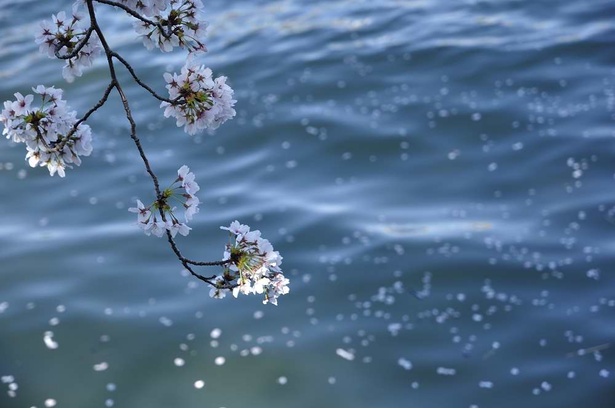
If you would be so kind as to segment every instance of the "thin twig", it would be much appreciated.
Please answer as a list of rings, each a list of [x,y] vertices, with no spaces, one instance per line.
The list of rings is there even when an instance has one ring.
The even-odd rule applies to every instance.
[[[156,22],[150,20],[144,17],[140,14],[128,7],[123,4],[110,0],[92,0],[99,3],[108,5],[120,8],[132,16],[144,22],[158,27],[162,30],[164,30],[160,24]]]
[[[82,118],[76,122],[75,127],[75,128],[81,123],[85,121],[97,110],[104,105],[113,88],[115,87],[115,83],[112,81],[107,87],[103,95],[96,105],[93,106],[90,110],[86,112]]]
[[[153,89],[143,82],[140,79],[136,74],[136,73],[132,67],[125,59],[115,52],[111,52],[112,57],[114,57],[123,64],[132,76],[135,81],[142,87],[145,89],[157,99],[161,101],[167,102],[172,104],[176,102],[169,99],[161,96],[156,93]]]
[[[80,124],[87,120],[94,112],[104,105],[108,98],[112,90],[115,86],[115,82],[111,81],[100,100],[89,110],[84,114],[84,116],[75,123],[70,131],[66,136],[66,137],[56,144],[52,150],[58,152],[62,151],[67,142],[70,140],[72,136],[77,130]]]

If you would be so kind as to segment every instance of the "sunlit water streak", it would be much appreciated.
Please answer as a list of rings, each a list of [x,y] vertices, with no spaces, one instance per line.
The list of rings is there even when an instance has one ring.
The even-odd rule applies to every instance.
[[[122,74],[144,145],[163,184],[171,182],[178,167],[185,163],[197,174],[203,203],[188,239],[179,239],[184,253],[195,258],[219,259],[226,235],[217,228],[237,218],[262,231],[283,254],[285,271],[292,281],[291,291],[276,308],[261,305],[257,298],[211,301],[206,288],[185,274],[163,241],[141,235],[127,209],[138,198],[152,198],[151,184],[130,141],[117,98],[90,121],[96,135],[95,152],[62,180],[26,166],[21,149],[6,142],[0,152],[0,176],[4,190],[0,220],[0,402],[5,406],[547,406],[613,406],[614,350],[615,195],[613,166],[615,126],[614,4],[609,1],[576,2],[484,1],[238,1],[231,3],[209,1],[210,40],[205,61],[217,75],[229,75],[238,100],[238,117],[213,133],[190,138],[161,116],[157,103]],[[63,85],[70,104],[81,113],[97,100],[108,79],[102,61],[74,83],[64,87],[58,63],[38,54],[31,35],[39,20],[72,3],[68,1],[0,1],[0,94],[2,101],[39,83]],[[163,93],[162,72],[180,67],[183,56],[147,52],[134,39],[128,20],[102,14],[112,44],[125,54],[146,81]]]

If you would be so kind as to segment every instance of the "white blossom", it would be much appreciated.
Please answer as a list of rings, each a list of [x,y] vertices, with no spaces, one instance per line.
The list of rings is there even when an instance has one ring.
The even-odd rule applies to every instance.
[[[185,210],[184,217],[185,215],[185,220],[188,221],[192,220],[194,214],[198,213],[199,209],[198,205],[200,204],[200,200],[196,196],[192,195],[190,195],[186,200],[184,203]]]
[[[213,298],[220,299],[224,298],[229,291],[227,288],[224,288],[225,283],[223,278],[218,277],[215,282],[215,283],[210,290],[209,295]]]
[[[280,268],[282,258],[267,239],[262,238],[259,230],[251,231],[249,226],[234,221],[227,227],[221,225],[221,229],[229,231],[232,237],[231,242],[225,247],[224,258],[228,263],[224,275],[217,278],[215,288],[232,288],[233,297],[237,297],[241,294],[263,294],[263,303],[270,303],[276,306],[278,297],[289,292],[289,281],[283,274]]]
[[[226,230],[234,234],[235,234],[237,240],[241,240],[246,233],[250,231],[250,227],[248,225],[244,225],[235,220],[227,227],[222,226],[220,227],[222,230]]]
[[[170,232],[173,239],[176,235],[178,233],[183,236],[187,236],[192,228],[188,227],[185,223],[181,223],[176,219],[171,220],[173,221],[167,221],[166,229]]]
[[[226,76],[213,79],[211,69],[196,64],[190,59],[182,68],[180,74],[165,73],[164,78],[167,83],[166,87],[169,92],[169,97],[173,102],[162,102],[160,106],[164,109],[164,117],[175,117],[177,127],[184,126],[184,131],[191,135],[206,128],[215,129],[227,120],[235,116],[236,112],[233,107],[236,101],[232,98],[234,91],[226,83]]]
[[[154,217],[153,221],[150,226],[151,226],[148,231],[152,234],[158,237],[162,237],[164,234],[167,228],[167,226],[165,222],[161,220],[159,221]]]
[[[31,167],[46,166],[52,176],[57,172],[61,177],[65,177],[65,169],[73,164],[79,166],[81,162],[81,156],[89,156],[92,151],[92,137],[90,127],[83,123],[77,124],[76,111],[71,111],[62,97],[63,90],[40,85],[32,89],[41,99],[40,106],[33,106],[34,96],[30,94],[25,96],[19,93],[15,93],[16,101],[4,101],[4,108],[0,114],[0,120],[4,126],[3,135],[17,143],[26,143],[26,159]]]
[[[155,4],[150,0],[117,0],[119,3],[136,12],[147,16],[151,15],[157,10],[166,8],[168,4],[168,0],[155,0]],[[161,5],[160,8],[155,5]]]
[[[149,221],[151,216],[151,212],[149,207],[145,207],[143,203],[139,200],[137,200],[137,206],[136,208],[132,207],[127,210],[131,212],[137,213],[138,221],[139,224],[147,224]]]
[[[184,48],[191,52],[205,52],[206,48],[203,41],[208,24],[202,17],[203,4],[200,0],[148,0],[121,1],[132,9],[142,14],[146,19],[139,19],[134,22],[135,31],[139,34],[146,48],[151,49],[155,47],[165,52],[171,51],[176,47]]]
[[[161,198],[150,205],[146,206],[137,198],[137,207],[128,208],[129,212],[137,213],[137,223],[147,236],[152,235],[162,237],[167,230],[173,239],[178,233],[183,236],[187,236],[192,229],[186,223],[180,222],[175,214],[176,207],[170,207],[171,200],[180,200],[184,209],[184,217],[186,222],[191,220],[194,214],[198,212],[199,199],[193,194],[200,189],[195,180],[195,176],[185,164],[177,170],[178,176],[172,185],[161,193]],[[158,220],[159,212],[164,213],[164,220]],[[181,186],[172,188],[178,181]]]
[[[40,28],[36,35],[35,40],[41,52],[46,54],[51,58],[65,57],[75,52],[77,55],[67,59],[64,67],[62,73],[67,82],[72,82],[74,78],[82,75],[82,68],[91,66],[95,57],[97,57],[101,52],[100,42],[95,32],[91,32],[85,43],[89,27],[84,24],[84,14],[79,10],[80,2],[74,4],[72,12],[68,17],[64,11],[52,16],[52,21],[46,20],[40,23]]]
[[[33,95],[29,94],[25,97],[20,93],[18,92],[14,94],[17,99],[11,105],[13,111],[15,116],[27,115],[30,110],[30,106],[34,98]]]
[[[193,195],[200,190],[199,186],[196,182],[194,173],[190,172],[188,167],[184,164],[178,171],[178,179],[181,183],[181,187],[185,189],[186,193],[189,195]]]

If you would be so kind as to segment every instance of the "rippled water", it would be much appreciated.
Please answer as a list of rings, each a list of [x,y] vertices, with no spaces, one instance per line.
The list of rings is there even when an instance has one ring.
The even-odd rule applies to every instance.
[[[133,106],[144,146],[160,179],[171,181],[179,165],[186,164],[198,175],[202,205],[189,237],[178,242],[191,258],[218,259],[227,235],[217,229],[236,218],[262,231],[284,255],[285,272],[293,282],[279,307],[263,306],[256,297],[210,300],[207,288],[184,274],[165,242],[140,234],[127,210],[137,198],[151,198],[151,184],[129,138],[117,97],[89,122],[96,134],[95,152],[62,180],[25,164],[23,148],[4,141],[0,150],[0,178],[3,188],[0,217],[0,401],[3,406],[211,406],[608,406],[615,404],[615,292],[615,53],[615,2],[604,0],[585,2],[502,0],[435,1],[431,0],[235,1],[230,5],[220,0],[207,2],[210,33],[205,63],[230,78],[236,92],[238,116],[214,133],[191,138],[162,117],[158,104],[121,74]],[[82,113],[98,99],[108,79],[102,60],[73,84],[63,84],[59,63],[39,54],[31,38],[38,21],[70,5],[71,1],[0,1],[0,95],[3,101],[40,83],[65,87],[70,105]],[[148,53],[136,40],[127,20],[110,11],[102,13],[110,43],[132,62],[144,80],[163,92],[162,72],[182,65],[182,54]]]

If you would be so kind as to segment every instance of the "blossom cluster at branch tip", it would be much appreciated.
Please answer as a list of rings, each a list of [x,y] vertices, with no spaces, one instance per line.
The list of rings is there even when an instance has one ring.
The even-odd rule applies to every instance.
[[[202,17],[203,3],[199,0],[124,0],[120,2],[147,18],[136,20],[134,24],[135,31],[140,35],[146,48],[151,49],[155,47],[165,52],[172,51],[175,47],[184,48],[191,52],[197,53],[206,51],[206,47],[203,41],[208,24]]]
[[[204,66],[195,64],[191,59],[182,67],[180,74],[165,73],[164,78],[167,83],[166,87],[169,92],[169,98],[175,102],[162,102],[160,106],[165,109],[164,117],[175,117],[177,127],[184,126],[184,131],[192,135],[198,131],[206,128],[215,129],[229,119],[235,116],[236,112],[233,107],[236,102],[233,98],[234,91],[226,83],[227,78],[223,76],[213,79],[211,69]]]
[[[214,298],[223,298],[230,290],[235,298],[240,294],[263,294],[263,304],[271,303],[276,306],[278,297],[289,292],[289,281],[284,275],[280,267],[283,259],[267,239],[262,238],[259,230],[251,231],[249,226],[241,224],[236,220],[227,227],[221,226],[221,229],[229,231],[231,235],[231,242],[227,244],[224,253],[224,259],[229,261],[222,276],[217,276],[210,292],[210,296]]]
[[[41,22],[39,31],[36,34],[35,40],[41,52],[46,54],[51,58],[59,58],[66,59],[66,63],[63,69],[62,74],[67,82],[72,82],[74,78],[82,75],[82,68],[91,66],[94,60],[102,51],[99,40],[95,32],[91,32],[89,38],[86,39],[89,27],[86,27],[83,22],[85,16],[79,9],[79,1],[73,5],[72,13],[68,16],[62,11],[52,17],[52,21],[46,20]],[[77,54],[69,58],[64,58],[75,53]]]
[[[4,101],[4,108],[0,114],[0,120],[4,126],[3,135],[17,143],[25,143],[27,151],[26,158],[31,167],[40,166],[46,166],[52,176],[57,172],[61,177],[65,177],[65,168],[71,164],[80,165],[81,161],[80,156],[89,156],[92,150],[91,142],[92,138],[90,127],[82,122],[77,125],[76,112],[70,110],[66,103],[62,98],[63,90],[40,85],[32,89],[42,100],[40,106],[33,107],[34,95],[30,94],[24,96],[20,93],[15,93],[16,101]]]
[[[129,208],[130,212],[137,213],[137,224],[143,230],[146,235],[154,235],[161,238],[167,230],[173,238],[179,233],[180,235],[187,236],[191,229],[185,222],[190,221],[199,210],[198,206],[200,202],[198,198],[195,194],[201,189],[196,182],[194,173],[190,172],[188,166],[184,165],[178,171],[178,177],[171,186],[162,192],[160,199],[155,201],[147,207],[139,200],[137,200],[137,207]],[[181,222],[175,214],[176,208],[171,206],[171,200],[175,200],[179,201],[184,209],[184,222]],[[165,216],[164,221],[161,216],[161,211]]]

